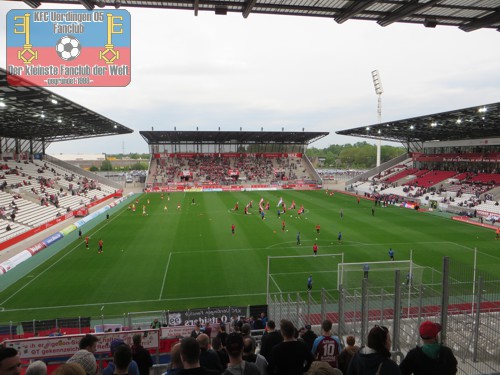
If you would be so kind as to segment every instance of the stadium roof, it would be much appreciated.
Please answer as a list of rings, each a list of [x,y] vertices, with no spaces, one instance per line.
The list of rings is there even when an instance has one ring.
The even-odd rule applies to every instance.
[[[326,0],[322,1],[312,0],[154,0],[150,1],[140,0],[24,0],[25,3],[35,8],[44,3],[64,5],[71,4],[80,4],[87,9],[93,9],[97,6],[158,8],[188,10],[197,15],[199,11],[210,11],[223,16],[229,12],[240,13],[245,19],[251,14],[287,15],[332,18],[338,23],[342,23],[348,20],[365,20],[374,21],[384,27],[396,22],[419,24],[429,27],[436,27],[437,25],[454,26],[466,31],[471,31],[484,28],[500,29],[500,7],[497,0],[348,0]]]
[[[7,82],[6,71],[0,67],[0,137],[39,141],[43,141],[46,147],[50,142],[132,133],[133,130],[103,116],[41,87],[9,86]]]
[[[474,139],[500,137],[500,102],[484,105],[417,117],[371,125],[339,131],[336,134],[399,142],[406,143],[453,140]]]
[[[148,144],[200,143],[209,144],[223,144],[227,143],[246,144],[268,144],[272,143],[281,144],[297,144],[301,145],[311,143],[328,135],[328,132],[282,132],[246,131],[140,131],[141,136],[145,139]]]

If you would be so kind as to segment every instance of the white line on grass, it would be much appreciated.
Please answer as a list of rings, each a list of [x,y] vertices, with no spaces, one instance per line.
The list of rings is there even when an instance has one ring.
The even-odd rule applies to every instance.
[[[173,298],[163,299],[159,300],[155,299],[139,300],[129,301],[107,302],[102,302],[86,304],[66,305],[56,306],[34,307],[15,309],[7,309],[6,307],[4,311],[9,312],[27,311],[36,310],[47,310],[69,308],[78,308],[83,307],[102,306],[100,307],[107,306],[129,304],[139,303],[154,302],[170,302],[190,300],[196,300],[217,298],[226,299],[224,298],[242,297],[266,296],[266,293],[250,293],[248,294],[225,295],[209,296],[197,296],[193,297]]]
[[[281,294],[282,292],[279,286],[275,280],[274,279],[272,275],[270,275],[270,279],[271,278],[273,282],[276,286],[278,289]]]
[[[17,290],[5,300],[4,301],[0,303],[0,305],[3,305],[29,285],[42,275],[53,267],[68,255],[70,254],[76,249],[81,246],[81,243],[79,243],[75,246],[54,263],[53,263],[40,273],[36,276],[35,276],[27,283],[22,287]],[[105,224],[94,232],[91,234],[93,235],[98,232],[106,226],[111,222],[105,221],[104,222]],[[37,269],[39,267],[44,265],[48,260],[47,261],[34,268],[33,271]],[[122,214],[122,213],[126,211],[124,210],[117,215],[115,215],[113,221],[118,216]],[[53,254],[56,255],[58,254]]]
[[[172,254],[173,253],[170,253],[168,259],[167,266],[166,264],[164,276],[160,293],[158,300],[160,301],[163,294],[163,292],[167,275],[168,270]]]
[[[495,256],[490,254],[485,253],[478,250],[477,253],[483,255],[488,256],[497,260],[500,260],[500,257]],[[472,252],[474,252],[474,248],[471,248],[457,243],[451,242],[449,242],[459,247],[461,247],[471,251]]]

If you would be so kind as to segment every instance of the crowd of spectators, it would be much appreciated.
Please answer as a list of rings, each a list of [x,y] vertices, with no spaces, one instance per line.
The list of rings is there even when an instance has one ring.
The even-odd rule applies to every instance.
[[[149,181],[155,184],[162,184],[188,182],[207,184],[227,185],[239,183],[243,181],[257,183],[271,183],[275,181],[285,181],[297,179],[297,172],[306,173],[301,164],[301,160],[294,158],[270,158],[250,156],[244,157],[195,156],[187,158],[160,158],[151,164]]]

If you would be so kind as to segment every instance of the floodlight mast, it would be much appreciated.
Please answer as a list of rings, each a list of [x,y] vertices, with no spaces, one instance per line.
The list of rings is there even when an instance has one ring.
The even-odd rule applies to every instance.
[[[375,70],[371,72],[375,91],[378,97],[378,122],[380,125],[382,118],[382,105],[381,96],[383,92],[383,89],[380,77],[378,70]],[[380,137],[377,142],[377,161],[376,166],[379,167],[381,163],[381,142]]]

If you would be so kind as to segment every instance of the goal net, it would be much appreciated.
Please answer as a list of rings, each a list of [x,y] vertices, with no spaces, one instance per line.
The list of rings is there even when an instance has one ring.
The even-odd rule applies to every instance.
[[[294,293],[307,291],[307,282],[310,275],[313,281],[313,291],[317,291],[323,288],[327,290],[335,290],[337,277],[338,264],[343,262],[344,256],[343,252],[336,254],[305,255],[289,256],[268,256],[267,279],[267,295],[278,293]]]
[[[338,271],[337,290],[342,284],[345,289],[352,289],[361,288],[363,278],[367,277],[371,286],[382,287],[394,287],[395,271],[400,270],[400,282],[405,285],[418,285],[422,283],[425,267],[418,265],[410,260],[404,260],[400,261],[365,262],[347,263],[338,263]]]

